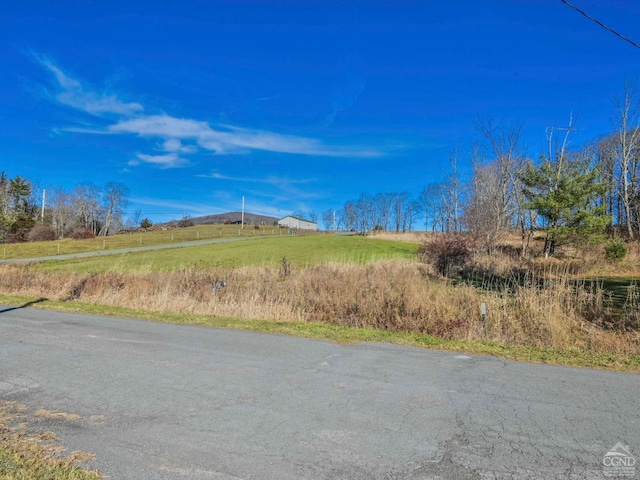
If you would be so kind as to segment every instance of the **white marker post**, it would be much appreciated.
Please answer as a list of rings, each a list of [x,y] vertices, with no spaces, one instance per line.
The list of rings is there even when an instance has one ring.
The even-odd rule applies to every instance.
[[[482,302],[480,306],[481,314],[483,322],[483,331],[484,337],[486,340],[487,332],[487,307],[485,302]]]

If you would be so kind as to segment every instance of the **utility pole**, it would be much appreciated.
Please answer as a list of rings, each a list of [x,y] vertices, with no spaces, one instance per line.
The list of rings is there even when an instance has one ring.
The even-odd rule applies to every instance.
[[[241,228],[244,229],[244,218],[245,200],[243,195],[242,197],[242,205],[241,222]]]
[[[45,204],[46,194],[46,190],[43,189],[42,207],[41,214],[41,218],[42,222],[44,220]]]

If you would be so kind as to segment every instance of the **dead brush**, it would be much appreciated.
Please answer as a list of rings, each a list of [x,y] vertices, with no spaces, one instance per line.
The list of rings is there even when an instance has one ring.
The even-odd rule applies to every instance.
[[[186,292],[198,302],[206,301],[210,297],[211,291],[211,287],[215,281],[215,276],[209,271],[198,269],[194,267],[190,267],[185,269],[169,273],[172,290],[175,294]]]
[[[626,297],[623,309],[623,318],[622,320],[626,328],[633,331],[640,331],[640,289],[635,279],[627,288]]]
[[[97,480],[102,477],[98,471],[89,471],[79,468],[79,464],[93,460],[95,455],[85,452],[76,451],[65,454],[65,449],[57,443],[58,437],[52,432],[30,432],[27,407],[15,402],[0,402],[0,478],[12,479]],[[70,414],[64,414],[65,421]]]
[[[508,322],[502,322],[508,326],[506,333],[518,343],[526,343],[540,347],[558,347],[569,346],[575,338],[572,334],[573,327],[578,311],[577,306],[572,297],[573,289],[565,283],[556,283],[548,284],[540,286],[531,287],[523,286],[517,288],[512,300],[512,307],[511,312],[513,316]]]
[[[474,315],[466,316],[463,309],[451,308],[451,301],[443,294],[447,287],[439,283],[426,280],[419,263],[390,261],[357,266],[353,265],[347,266],[341,264],[318,266],[302,272],[296,280],[296,290],[308,294],[295,296],[299,302],[297,306],[304,311],[307,320],[367,328],[378,328],[395,331],[430,333],[448,338],[467,338]],[[463,289],[455,289],[454,296],[464,296]],[[462,301],[457,305],[466,305],[468,301]]]
[[[95,275],[91,274],[87,274],[81,276],[76,283],[72,284],[66,293],[62,298],[63,301],[70,301],[78,299],[82,296],[83,291],[87,284],[87,282]]]
[[[382,239],[412,243],[420,244],[427,238],[435,236],[435,234],[428,232],[418,232],[414,231],[410,232],[400,232],[378,231],[374,231],[367,234],[367,236],[374,237],[378,239]]]
[[[540,266],[540,273],[502,268],[501,275],[494,275],[487,269],[481,283],[469,280],[455,284],[432,273],[428,265],[413,260],[388,260],[366,264],[332,263],[292,269],[284,280],[281,274],[281,266],[202,269],[193,267],[171,272],[98,273],[87,276],[76,274],[56,274],[37,271],[27,267],[3,269],[0,278],[0,292],[51,298],[65,298],[68,290],[82,283],[73,296],[77,301],[147,310],[285,321],[303,320],[348,326],[430,334],[447,339],[484,340],[479,306],[483,301],[488,305],[487,339],[497,343],[564,348],[579,348],[601,352],[640,353],[640,340],[636,332],[606,327],[597,321],[606,315],[609,307],[601,288],[574,285],[569,272],[548,263]],[[221,277],[227,283],[223,291],[214,293],[211,285]],[[637,299],[629,306],[629,316],[638,303]]]
[[[8,294],[17,295],[24,295],[62,299],[69,296],[69,294],[82,280],[83,276],[78,274],[72,274],[60,275],[44,272],[33,271],[28,264],[12,264],[3,268],[0,277],[0,291]]]

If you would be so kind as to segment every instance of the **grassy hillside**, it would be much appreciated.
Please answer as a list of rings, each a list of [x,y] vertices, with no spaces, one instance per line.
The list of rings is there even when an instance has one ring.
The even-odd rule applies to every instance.
[[[256,229],[252,226],[247,226],[243,229],[237,225],[199,225],[194,227],[180,228],[159,228],[148,231],[140,231],[90,239],[81,240],[67,239],[53,241],[6,244],[0,246],[0,259],[27,258],[84,252],[103,251],[141,246],[162,245],[208,239],[243,237],[262,237],[271,236],[284,237],[288,235],[288,230],[269,226]]]
[[[317,235],[313,236],[287,236],[249,241],[152,251],[130,253],[112,256],[72,260],[43,262],[37,268],[52,272],[70,272],[81,273],[115,271],[119,272],[136,271],[169,271],[194,266],[198,268],[261,266],[276,266],[282,263],[284,257],[292,266],[301,266],[334,262],[361,264],[378,260],[413,257],[417,248],[415,244],[356,236],[338,236]]]

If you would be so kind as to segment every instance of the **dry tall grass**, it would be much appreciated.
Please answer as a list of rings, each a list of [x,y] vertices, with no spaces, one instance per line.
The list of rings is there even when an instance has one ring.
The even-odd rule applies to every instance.
[[[625,331],[599,319],[608,315],[602,292],[597,289],[577,288],[564,277],[556,275],[552,280],[529,276],[523,281],[504,283],[510,288],[477,288],[464,284],[455,285],[434,275],[427,265],[407,260],[391,260],[363,265],[349,264],[324,264],[303,269],[268,267],[248,267],[233,269],[203,270],[192,268],[171,272],[76,274],[58,274],[35,271],[24,265],[5,266],[0,277],[0,293],[33,296],[69,301],[74,300],[114,306],[133,307],[145,310],[179,312],[283,321],[314,321],[361,327],[372,327],[396,331],[428,333],[442,338],[480,340],[484,337],[479,305],[483,301],[489,307],[487,339],[500,343],[559,348],[578,348],[596,352],[640,353],[640,334],[636,331]],[[212,290],[214,283],[222,278],[227,286],[219,291]]]
[[[420,244],[427,238],[430,238],[435,235],[434,233],[421,231],[399,232],[378,231],[374,231],[367,234],[369,236],[373,238],[397,241]]]
[[[32,431],[33,427],[29,425],[32,417],[26,406],[15,402],[6,402],[0,401],[0,478],[6,480],[42,479],[53,480],[97,480],[104,477],[98,472],[84,470],[78,466],[94,459],[94,455],[85,452],[77,451],[67,453],[63,447],[57,443],[57,438],[54,433],[46,431],[37,433]],[[34,414],[39,415],[53,415],[56,419],[75,420],[79,416],[59,412],[55,413],[42,410]]]

